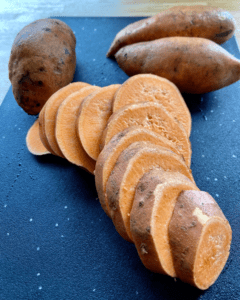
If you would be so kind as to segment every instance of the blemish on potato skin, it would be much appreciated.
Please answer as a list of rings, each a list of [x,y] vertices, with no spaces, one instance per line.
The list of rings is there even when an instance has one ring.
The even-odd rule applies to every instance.
[[[65,54],[69,55],[70,53],[67,48],[63,49],[65,50]]]
[[[147,247],[147,245],[143,243],[142,243],[140,247],[141,251],[141,254],[146,255],[144,254],[148,254]]]
[[[233,30],[229,30],[218,34],[216,34],[216,37],[219,37],[217,38],[221,37],[225,37],[231,34]]]

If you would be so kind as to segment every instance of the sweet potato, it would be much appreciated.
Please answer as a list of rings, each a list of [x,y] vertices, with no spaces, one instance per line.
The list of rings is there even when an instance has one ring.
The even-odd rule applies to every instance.
[[[44,146],[51,154],[56,155],[57,155],[50,146],[47,139],[45,131],[45,105],[44,105],[39,114],[39,134],[41,141]]]
[[[41,141],[39,134],[39,119],[36,119],[36,120],[33,125],[32,125],[28,131],[26,138],[26,144],[28,149],[32,154],[37,155],[43,155],[51,153],[46,149],[46,148]]]
[[[132,237],[140,258],[146,268],[150,269],[151,271],[171,276],[176,278],[176,274],[173,262],[168,233],[168,229],[172,214],[179,194],[184,190],[198,190],[197,186],[182,174],[175,172],[165,172],[160,169],[154,169],[146,173],[145,173],[138,183],[136,190],[132,208],[130,215],[130,226]]]
[[[118,50],[126,45],[168,37],[175,36],[201,37],[204,38],[209,39],[219,44],[223,43],[232,37],[236,28],[236,23],[231,14],[223,9],[209,6],[195,5],[197,6],[175,6],[167,10],[161,12],[151,17],[133,23],[124,28],[117,34],[108,51],[107,56],[109,57],[114,55]]]
[[[99,200],[103,209],[110,218],[110,213],[108,203],[106,196],[106,184],[109,177],[121,152],[125,149],[131,144],[135,142],[148,141],[154,144],[167,148],[176,153],[180,155],[172,142],[166,138],[146,128],[139,126],[132,126],[115,135],[105,147],[104,147],[99,156],[96,163],[95,174],[95,182]]]
[[[183,191],[178,198],[169,226],[169,236],[175,270],[178,277],[183,281],[192,284],[200,289],[205,290],[216,281],[222,270],[228,258],[232,235],[231,227],[222,212],[220,208],[213,198],[205,191]]]
[[[79,116],[77,120],[77,128],[80,139],[83,147],[87,153],[92,159],[97,160],[100,150],[99,146],[101,137],[103,131],[106,126],[108,120],[112,113],[112,104],[114,95],[116,91],[120,86],[120,84],[115,84],[106,86],[92,93],[87,97],[85,98],[80,107]]]
[[[88,86],[83,88],[78,91],[71,94],[62,102],[58,109],[56,118],[55,131],[55,136],[59,147],[62,153],[66,159],[70,162],[87,170],[91,173],[93,173],[95,166],[95,161],[90,158],[87,154],[83,148],[78,136],[76,126],[76,122],[80,105],[84,99],[86,97],[93,92],[101,88],[94,86]]]
[[[117,61],[120,67],[125,71],[127,75],[132,76],[141,73],[151,73],[165,78],[171,81],[179,88],[180,92],[199,94],[210,92],[227,86],[239,80],[240,76],[240,61],[219,45],[207,39],[194,37],[193,38],[185,37],[170,37],[147,42],[139,43],[123,47],[115,55]]]
[[[191,162],[191,145],[186,133],[182,125],[177,121],[164,109],[162,105],[154,102],[144,102],[142,103],[137,103],[128,105],[123,107],[117,111],[110,117],[107,125],[103,133],[101,141],[101,149],[107,144],[114,135],[123,130],[131,126],[139,125],[151,130],[167,138],[173,142],[176,148],[183,156],[185,160],[187,165],[190,166]]]
[[[155,75],[149,74],[139,74],[130,78],[126,81],[122,85],[116,92],[114,97],[113,108],[113,112],[126,105],[133,103],[143,102],[150,101],[156,102],[162,104],[167,111],[182,124],[189,138],[191,130],[191,115],[187,106],[184,100],[177,87],[173,83],[166,79]]]
[[[43,119],[44,123],[44,126],[43,126],[47,140],[51,148],[55,154],[59,156],[64,158],[64,156],[58,146],[55,135],[55,123],[56,119],[57,111],[61,103],[71,94],[79,90],[84,87],[89,86],[89,84],[82,82],[74,82],[62,88],[53,94],[48,100],[45,105],[44,112],[43,110],[44,115]]]
[[[108,57],[112,56],[121,48],[127,45],[142,42],[150,41],[166,37],[177,36],[200,37],[212,40],[216,43],[221,44],[225,42],[232,37],[236,28],[236,22],[230,13],[220,8],[200,5],[196,5],[192,6],[174,6],[151,17],[133,23],[124,28],[120,31],[118,33],[113,41],[107,54]]]
[[[161,168],[165,171],[172,171],[182,173],[192,181],[194,182],[191,171],[180,156],[170,150],[160,146],[155,145],[149,142],[137,142],[132,144],[123,151],[118,158],[109,178],[106,187],[106,191],[111,217],[116,229],[121,236],[128,241],[132,241],[132,237],[130,229],[130,214],[137,184],[140,179],[145,173],[154,168]]]
[[[76,63],[76,56],[75,52],[76,40],[74,33],[68,25],[57,19],[41,19],[31,23],[23,28],[16,37],[13,43],[9,63],[9,78],[11,82],[14,96],[18,104],[29,114],[38,114],[45,103],[51,95],[61,88],[72,82],[75,71]]]

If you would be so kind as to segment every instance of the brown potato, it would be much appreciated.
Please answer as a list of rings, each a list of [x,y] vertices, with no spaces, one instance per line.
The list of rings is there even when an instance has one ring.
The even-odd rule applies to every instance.
[[[235,21],[230,13],[220,8],[213,7],[209,6],[198,5],[194,6],[174,6],[151,17],[133,23],[122,29],[116,36],[107,54],[108,57],[112,56],[121,48],[127,45],[145,41],[149,41],[161,38],[175,36],[201,37],[209,39],[219,44],[223,43],[232,37],[236,27]]]
[[[115,56],[120,67],[130,76],[142,73],[151,73],[166,78],[174,83],[178,87],[181,92],[196,94],[200,94],[209,92],[220,89],[239,80],[240,76],[240,61],[220,46],[212,41],[203,38],[189,37],[170,37],[148,42],[144,42],[124,47],[117,52]]]
[[[13,92],[15,98],[18,104],[29,114],[38,114],[45,103],[52,94],[72,81],[74,75],[76,64],[76,55],[75,53],[76,39],[70,27],[62,21],[55,19],[40,19],[26,26],[19,32],[14,41],[11,52],[9,63],[9,78],[12,84]]]

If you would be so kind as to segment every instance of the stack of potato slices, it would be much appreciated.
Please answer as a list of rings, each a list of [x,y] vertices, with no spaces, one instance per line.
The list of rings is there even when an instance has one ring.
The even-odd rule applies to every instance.
[[[189,139],[191,131],[191,115],[185,102],[176,86],[166,79],[150,74],[140,74],[132,77],[122,84],[115,84],[104,87],[98,87],[82,82],[73,83],[63,88],[50,97],[41,111],[39,117],[29,130],[26,140],[29,151],[35,155],[41,155],[51,153],[59,156],[95,175],[95,183],[101,205],[107,215],[111,218],[118,233],[126,240],[134,243],[141,260],[146,267],[152,271],[178,278],[204,290],[215,282],[226,264],[229,255],[232,233],[229,224],[215,200],[206,192],[200,191],[195,182],[190,168],[191,160],[191,144]]]

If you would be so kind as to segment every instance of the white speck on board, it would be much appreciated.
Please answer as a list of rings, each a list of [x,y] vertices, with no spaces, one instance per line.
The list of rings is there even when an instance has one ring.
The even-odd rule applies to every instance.
[[[69,207],[66,206],[63,208],[67,209]]]
[[[4,207],[5,209],[7,206],[7,204],[5,204]]]
[[[97,291],[95,290],[97,289],[93,289],[93,292]]]
[[[8,236],[11,234],[7,233]]]
[[[95,57],[93,60],[94,61],[96,61]]]
[[[40,276],[40,273],[37,273],[37,276]]]
[[[42,286],[38,286],[40,287],[37,289],[42,290]]]
[[[29,221],[32,222],[33,220],[31,217]]]
[[[238,157],[236,155],[232,155],[233,159],[234,158]]]
[[[58,227],[58,223],[57,224],[56,222],[55,227]]]
[[[95,31],[97,31],[96,27],[94,30]]]
[[[214,181],[218,181],[217,177],[216,179],[215,177]]]
[[[202,157],[205,157],[205,155],[202,155]]]
[[[40,247],[37,247],[37,251],[41,250],[40,249]]]
[[[234,119],[233,122],[236,122]]]
[[[219,197],[219,194],[216,194],[216,197]]]

